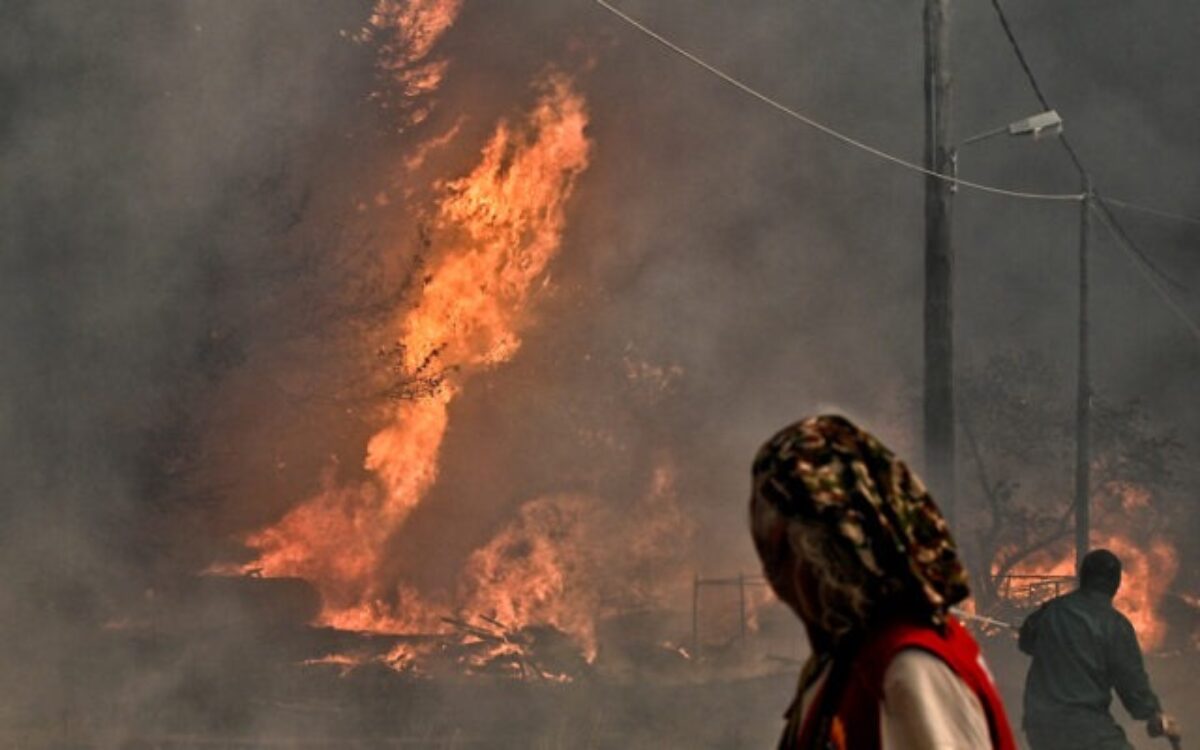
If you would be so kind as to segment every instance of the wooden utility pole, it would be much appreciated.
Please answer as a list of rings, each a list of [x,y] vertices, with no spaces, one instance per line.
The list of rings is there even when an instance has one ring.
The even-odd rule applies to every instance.
[[[951,245],[951,182],[927,175],[925,200],[924,403],[924,450],[928,482],[948,518],[952,521],[955,514],[955,442],[953,356],[953,253]],[[925,168],[940,174],[951,175],[950,111],[951,83],[949,69],[949,0],[926,0],[924,14],[925,70]]]
[[[1083,185],[1083,197],[1081,201],[1080,229],[1078,257],[1078,332],[1077,355],[1075,502],[1075,530],[1076,570],[1078,571],[1089,548],[1090,516],[1090,419],[1091,391],[1089,365],[1089,324],[1088,307],[1089,295],[1088,262],[1090,231],[1091,185],[1085,174]]]

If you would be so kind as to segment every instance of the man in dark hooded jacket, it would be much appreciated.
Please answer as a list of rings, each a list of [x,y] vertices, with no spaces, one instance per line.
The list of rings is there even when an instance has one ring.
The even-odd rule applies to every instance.
[[[1110,713],[1111,697],[1114,691],[1133,718],[1146,721],[1149,735],[1179,739],[1174,721],[1162,713],[1158,698],[1151,689],[1136,634],[1129,620],[1112,605],[1121,580],[1121,562],[1112,552],[1098,548],[1085,556],[1080,567],[1078,589],[1047,602],[1024,622],[1020,631],[1019,648],[1033,659],[1026,679],[1023,727],[1033,750],[1133,750],[1124,733]]]

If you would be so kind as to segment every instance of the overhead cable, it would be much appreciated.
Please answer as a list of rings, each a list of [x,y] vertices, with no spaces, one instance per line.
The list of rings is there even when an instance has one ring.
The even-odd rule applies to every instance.
[[[1146,263],[1137,261],[1144,261],[1143,257],[1138,250],[1129,243],[1124,233],[1111,222],[1109,213],[1093,203],[1094,211],[1100,222],[1108,231],[1122,249],[1134,259],[1134,265],[1152,288],[1168,307],[1175,316],[1186,326],[1196,341],[1200,344],[1200,326],[1180,306],[1163,284],[1156,274],[1152,273]]]
[[[1133,203],[1126,201],[1106,196],[1103,199],[1109,204],[1114,205],[1131,211],[1138,212],[1162,218],[1200,225],[1200,217],[1191,216],[1167,211]]]
[[[1028,62],[1003,9],[999,0],[990,0],[999,22],[1012,50],[1024,73],[1034,94],[1045,111],[1054,109],[1050,104]],[[1097,196],[1107,203],[1120,206],[1129,210],[1200,225],[1200,218],[1158,209],[1104,196]],[[1075,166],[1082,179],[1090,183],[1090,177],[1088,172],[1066,134],[1059,135],[1060,142]],[[1131,239],[1110,210],[1109,217],[1115,228],[1119,230],[1132,245]],[[1138,254],[1144,255],[1139,248]],[[1163,273],[1156,268],[1157,273]]]
[[[1024,72],[1033,92],[1044,110],[1054,109],[1050,104],[1034,74],[1013,31],[999,0],[990,0],[997,15],[998,20],[1014,54]],[[1126,209],[1160,217],[1200,225],[1200,217],[1167,211],[1105,196],[1104,200],[1111,204],[1120,206]],[[1058,136],[1065,150],[1081,175],[1086,175],[1087,171],[1084,167],[1081,160],[1066,135]]]
[[[1137,266],[1176,314],[1194,330],[1194,324],[1159,285],[1164,285],[1183,290],[1183,285],[1173,279],[1155,264],[1147,253],[1141,249],[1125,229],[1111,209],[1109,203],[1154,213],[1167,214],[1157,210],[1111,199],[1093,190],[1093,195],[1096,199],[1092,204],[1098,215],[1102,215],[1106,227],[1118,240],[1121,247],[1142,262]],[[1043,91],[1025,56],[1001,5],[999,0],[990,0],[1011,48],[1040,104],[1047,110],[1053,109]],[[1074,164],[1081,179],[1087,186],[1092,184],[1091,176],[1065,134],[1061,134],[1059,140]],[[1172,215],[1173,218],[1191,219],[1180,215]],[[1152,280],[1151,273],[1158,278]]]
[[[850,146],[914,172],[963,187],[987,193],[1021,199],[1049,201],[1082,201],[1083,193],[1044,193],[1013,190],[975,182],[939,173],[865,143],[805,115],[783,104],[709,63],[628,15],[605,0],[593,0],[600,6],[624,22],[673,52],[719,78],[728,84],[807,126]]]
[[[1103,214],[1111,226],[1112,230],[1117,232],[1121,236],[1122,244],[1138,257],[1150,270],[1157,274],[1160,280],[1176,290],[1186,290],[1185,286],[1171,277],[1157,265],[1149,255],[1143,250],[1138,245],[1119,222],[1108,204],[1111,201],[1107,197],[1095,194],[1094,207]]]
[[[1019,44],[1004,12],[998,0],[990,0],[1007,39],[1036,97],[1045,111],[1053,109],[1041,88]],[[1081,176],[1086,179],[1087,171],[1084,167],[1078,155],[1064,133],[1059,135],[1059,140],[1073,162]]]

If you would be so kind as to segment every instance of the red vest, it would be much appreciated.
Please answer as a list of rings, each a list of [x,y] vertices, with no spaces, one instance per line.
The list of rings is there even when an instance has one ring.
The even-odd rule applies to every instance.
[[[978,698],[986,716],[992,741],[992,750],[1018,750],[1002,703],[990,676],[983,665],[978,645],[962,625],[949,617],[946,626],[942,631],[927,625],[898,622],[887,626],[857,652],[828,727],[828,747],[840,750],[879,750],[881,745],[880,732],[880,703],[883,698],[883,676],[893,659],[903,649],[920,648],[943,660]],[[819,709],[831,696],[822,695],[837,675],[831,672],[806,717],[793,717],[801,722],[798,741],[788,743],[788,735],[795,731],[790,726],[781,747],[790,750],[827,750],[816,745],[820,727]]]

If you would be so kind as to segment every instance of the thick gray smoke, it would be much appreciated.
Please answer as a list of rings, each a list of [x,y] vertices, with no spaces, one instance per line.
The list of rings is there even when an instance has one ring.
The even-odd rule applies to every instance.
[[[258,295],[273,290],[253,282],[280,242],[291,176],[311,171],[324,153],[340,144],[363,96],[356,81],[369,76],[369,58],[339,37],[337,29],[357,23],[366,9],[296,4],[13,2],[0,11],[0,151],[3,155],[0,320],[0,436],[4,485],[0,614],[4,659],[5,731],[59,729],[78,705],[92,705],[105,684],[132,696],[157,678],[152,658],[121,661],[102,634],[105,623],[139,615],[132,609],[202,562],[224,535],[205,523],[216,483],[195,473],[206,425],[204,399],[216,383],[250,355],[262,333],[249,328]]]
[[[534,99],[528,83],[550,64],[576,74],[591,114],[592,161],[574,197],[552,287],[516,360],[473,383],[454,407],[438,485],[396,540],[396,576],[434,592],[450,586],[465,557],[495,534],[525,500],[575,491],[629,503],[665,455],[678,470],[679,498],[697,527],[687,555],[706,576],[755,570],[744,518],[750,456],[774,429],[814,410],[846,411],[919,466],[923,180],[807,130],[641,37],[590,2],[469,3],[438,49],[451,65],[430,119],[406,133],[368,95],[378,87],[371,48],[351,41],[371,3],[194,0],[166,3],[9,0],[0,12],[0,461],[5,493],[0,509],[0,649],[12,665],[0,679],[0,731],[92,738],[77,719],[113,674],[125,706],[171,697],[175,717],[235,716],[238,732],[258,721],[254,704],[211,708],[203,687],[270,683],[271,675],[239,673],[238,662],[265,640],[263,620],[310,617],[316,606],[304,589],[283,595],[273,616],[255,596],[214,595],[190,577],[212,562],[238,557],[237,536],[274,520],[315,488],[322,471],[355,476],[371,426],[355,402],[354,378],[376,363],[344,342],[345,324],[392,309],[421,244],[418,220],[398,200],[397,163],[406,148],[461,121],[460,148],[442,156],[445,177],[463,172],[498,118],[518,113]],[[1100,191],[1173,210],[1200,214],[1196,29],[1200,8],[1184,0],[1144,6],[1108,1],[1012,5],[1012,22]],[[916,159],[922,142],[920,4],[629,2],[621,7],[777,99],[889,152]],[[1027,203],[960,191],[956,198],[957,345],[962,369],[983,370],[994,355],[1035,353],[1072,400],[1077,212],[1069,205]],[[1094,375],[1097,392],[1112,403],[1141,398],[1156,431],[1178,435],[1190,457],[1200,443],[1200,415],[1194,395],[1200,348],[1098,224],[1093,251]],[[955,134],[965,138],[1039,109],[987,3],[958,3],[954,20]],[[962,176],[1009,187],[1072,192],[1078,185],[1056,142],[996,139],[962,152]],[[1185,314],[1199,320],[1196,227],[1122,214],[1130,233],[1181,286],[1171,291]],[[110,629],[174,606],[210,630],[251,622],[229,638],[114,646]],[[734,747],[772,734],[728,716],[729,732],[705,735],[710,747]],[[1196,591],[1196,554],[1184,548],[1178,590]],[[1200,513],[1190,512],[1176,531],[1180,542],[1200,534]],[[1186,472],[1179,495],[1196,494],[1195,474]]]

